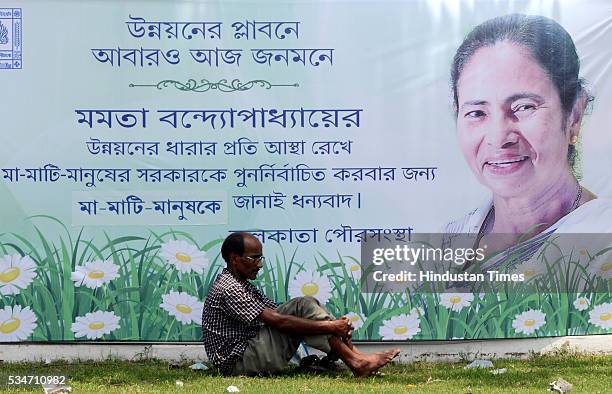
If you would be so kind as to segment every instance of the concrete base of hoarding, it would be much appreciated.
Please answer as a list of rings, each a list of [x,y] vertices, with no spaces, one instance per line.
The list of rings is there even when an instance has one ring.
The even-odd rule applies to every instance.
[[[546,353],[562,351],[595,354],[612,354],[612,334],[603,335],[492,340],[462,340],[440,341],[398,342],[392,343],[368,342],[356,343],[362,351],[372,352],[391,347],[399,347],[402,351],[398,361],[404,363],[415,361],[452,361],[469,360],[477,358],[492,359],[525,358],[534,353]],[[154,359],[176,361],[207,360],[203,345],[196,343],[124,343],[118,342],[90,343],[82,342],[78,343],[46,344],[36,343],[4,344],[0,345],[0,362],[50,362],[60,360],[73,361],[138,360]]]

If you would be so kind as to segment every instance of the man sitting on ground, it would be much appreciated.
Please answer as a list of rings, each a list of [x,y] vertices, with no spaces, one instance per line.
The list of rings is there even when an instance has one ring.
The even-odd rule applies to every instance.
[[[275,373],[283,371],[303,339],[307,345],[338,357],[349,367],[355,376],[370,376],[399,354],[399,348],[373,354],[362,353],[352,345],[352,323],[346,318],[336,319],[313,297],[295,298],[279,306],[260,292],[249,280],[254,280],[263,265],[262,245],[256,237],[247,233],[233,233],[225,239],[220,252],[227,265],[210,287],[204,306],[202,324],[205,349],[210,360],[224,375],[250,375]]]

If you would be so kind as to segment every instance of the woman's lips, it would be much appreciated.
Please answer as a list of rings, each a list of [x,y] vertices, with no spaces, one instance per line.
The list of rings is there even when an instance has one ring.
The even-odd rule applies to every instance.
[[[483,168],[486,171],[498,175],[506,175],[511,174],[521,169],[525,164],[529,158],[528,156],[514,156],[512,157],[496,158],[485,161]]]

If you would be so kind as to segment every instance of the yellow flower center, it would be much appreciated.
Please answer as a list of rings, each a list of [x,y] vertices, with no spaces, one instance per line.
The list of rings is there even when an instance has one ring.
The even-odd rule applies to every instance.
[[[101,279],[105,277],[105,273],[102,271],[91,271],[88,273],[88,277],[91,279]]]
[[[606,264],[602,265],[601,270],[602,272],[606,272],[612,271],[612,262],[608,262],[610,263],[604,263]]]
[[[314,296],[317,294],[319,290],[319,286],[315,283],[314,282],[310,282],[305,284],[304,284],[301,289],[302,293],[306,296]]]
[[[356,322],[361,320],[359,316],[358,315],[354,315],[350,317],[350,319],[352,322]]]
[[[180,253],[176,253],[175,256],[177,260],[183,263],[189,263],[193,260],[192,259],[189,255],[185,254],[178,252]]]
[[[355,264],[356,265],[352,265],[350,268],[351,271],[354,272],[359,270],[360,268],[360,266]]]
[[[528,278],[533,277],[536,273],[536,271],[532,268],[531,268],[524,271],[524,276]]]
[[[600,315],[600,320],[603,321],[607,321],[611,319],[612,317],[612,313],[608,312],[609,313],[604,313]]]
[[[463,299],[459,296],[452,296],[451,298],[450,296],[450,301],[452,304],[456,304],[460,302]]]
[[[579,302],[580,305],[584,305],[586,304],[586,300],[584,299],[580,299]]]
[[[525,319],[524,326],[529,327],[530,327],[534,326],[536,322],[535,321],[534,319],[527,319],[526,321]]]
[[[92,330],[99,330],[103,328],[104,328],[105,325],[104,322],[91,322],[88,327]]]
[[[399,326],[395,328],[394,329],[394,333],[397,335],[402,335],[408,332],[408,327],[406,326]]]
[[[193,310],[192,308],[187,305],[181,304],[177,304],[176,306],[176,310],[184,314],[190,314]]]
[[[9,283],[19,277],[20,273],[20,269],[17,267],[12,267],[2,272],[0,272],[0,282]]]
[[[20,324],[20,320],[15,318],[9,318],[0,324],[0,333],[7,334],[13,333],[14,332],[19,328]]]

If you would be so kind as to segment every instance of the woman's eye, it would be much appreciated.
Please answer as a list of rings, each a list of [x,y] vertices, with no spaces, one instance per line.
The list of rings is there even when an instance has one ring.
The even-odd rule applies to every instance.
[[[516,105],[513,109],[513,112],[521,112],[530,111],[536,109],[536,105],[532,104],[518,104],[520,105]]]
[[[475,110],[473,111],[467,112],[464,116],[464,117],[469,118],[479,118],[485,116],[485,112],[481,110]]]

